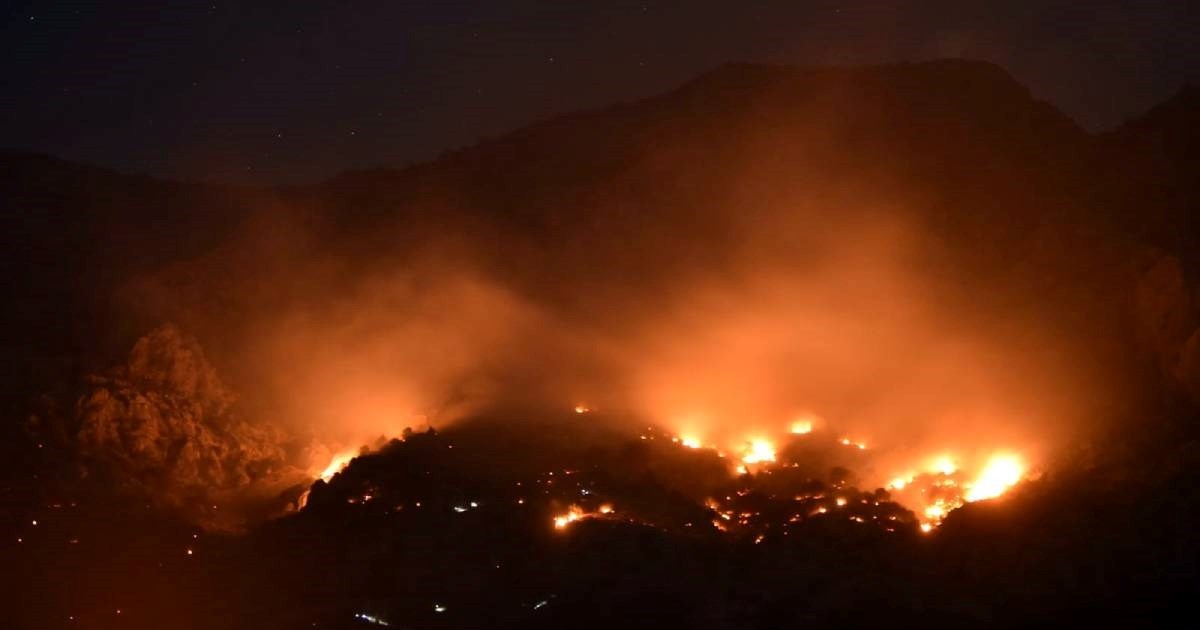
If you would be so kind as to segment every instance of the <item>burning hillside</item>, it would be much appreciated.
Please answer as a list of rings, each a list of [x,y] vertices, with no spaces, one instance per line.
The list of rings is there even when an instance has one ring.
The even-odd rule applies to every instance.
[[[28,574],[49,554],[72,554],[84,582],[117,556],[131,577],[120,589],[88,583],[87,615],[125,615],[153,581],[156,620],[177,605],[206,628],[234,610],[247,626],[608,627],[634,617],[663,627],[784,627],[839,620],[884,625],[1003,623],[1024,613],[1073,612],[1154,583],[1182,589],[1172,558],[1194,570],[1194,494],[1186,480],[1195,467],[1187,393],[1194,393],[1197,320],[1187,264],[1117,230],[1103,185],[1089,176],[1094,140],[992,65],[949,61],[878,68],[724,67],[657,99],[551,120],[412,169],[350,173],[321,184],[230,195],[242,208],[172,259],[173,229],[129,230],[129,239],[155,241],[145,263],[95,276],[105,316],[79,318],[80,356],[49,353],[26,378],[48,392],[25,424],[31,455],[14,467],[35,480],[28,509],[5,521]],[[154,553],[134,554],[125,522],[141,523]],[[1094,547],[1072,536],[1095,530]],[[95,307],[81,296],[73,313]]]

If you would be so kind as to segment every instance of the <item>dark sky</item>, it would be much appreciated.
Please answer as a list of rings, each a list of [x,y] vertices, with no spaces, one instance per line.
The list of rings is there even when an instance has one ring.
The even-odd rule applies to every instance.
[[[1045,0],[998,2],[955,0],[734,1],[652,2],[561,0],[496,2],[351,0],[91,2],[49,1],[7,3],[0,31],[1,147],[39,151],[126,170],[195,178],[267,182],[315,180],[348,168],[408,164],[557,113],[652,95],[729,60],[809,64],[852,64],[959,56],[993,60],[1090,129],[1105,129],[1171,95],[1183,82],[1200,82],[1200,2],[1159,0]]]

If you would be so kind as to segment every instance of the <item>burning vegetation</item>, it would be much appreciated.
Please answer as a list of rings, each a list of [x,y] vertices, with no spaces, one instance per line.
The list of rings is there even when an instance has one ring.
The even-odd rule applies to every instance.
[[[841,72],[726,68],[655,102],[538,127],[412,171],[350,174],[318,186],[271,191],[207,251],[142,271],[115,289],[129,356],[61,396],[65,403],[29,421],[39,451],[63,453],[65,477],[113,490],[115,504],[163,518],[146,583],[174,570],[179,593],[223,593],[223,606],[194,605],[197,616],[234,608],[262,627],[357,624],[399,627],[568,627],[579,624],[610,628],[636,610],[661,627],[785,627],[852,618],[894,625],[1005,621],[1009,604],[1036,611],[1059,610],[1058,593],[1074,588],[1074,604],[1174,576],[1143,569],[1195,556],[1184,527],[1171,530],[1176,547],[1121,547],[1122,571],[1087,562],[1096,551],[1070,538],[1083,522],[1098,526],[1107,542],[1142,535],[1110,515],[1137,513],[1141,523],[1174,523],[1192,504],[1138,503],[1145,487],[1188,498],[1187,465],[1146,467],[1110,429],[1131,416],[1133,383],[1164,401],[1127,326],[1134,262],[1152,258],[1142,246],[1120,243],[1078,208],[1046,209],[1081,185],[1049,155],[1048,139],[1077,136],[994,67],[977,71],[949,62],[928,68]],[[102,565],[126,536],[58,488],[11,529],[25,566],[38,566],[37,549],[85,549]],[[1183,383],[1193,351],[1190,296],[1177,263],[1141,291],[1152,362]],[[991,113],[977,120],[929,98],[947,75],[979,89],[963,97]],[[1004,576],[1043,580],[1038,597],[1018,598]],[[129,616],[136,589],[103,606]],[[1009,145],[1014,119],[1039,129]],[[1115,269],[1112,282],[1078,282],[1096,269]],[[1171,442],[1139,425],[1134,438]],[[1060,571],[1059,554],[1085,570]]]

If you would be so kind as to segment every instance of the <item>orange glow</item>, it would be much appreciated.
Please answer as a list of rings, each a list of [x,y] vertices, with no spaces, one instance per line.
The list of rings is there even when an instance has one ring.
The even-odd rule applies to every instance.
[[[840,444],[856,448],[860,450],[864,450],[867,448],[864,442],[855,441],[843,436],[839,441]]]
[[[953,458],[947,455],[936,457],[931,466],[931,471],[946,475],[951,475],[958,471],[958,467]]]
[[[581,403],[574,406],[574,412],[577,414],[583,414],[588,413],[592,410],[586,405]]]
[[[680,443],[684,446],[688,448],[695,449],[701,448],[702,444],[700,440],[694,437],[685,436],[680,438]]]

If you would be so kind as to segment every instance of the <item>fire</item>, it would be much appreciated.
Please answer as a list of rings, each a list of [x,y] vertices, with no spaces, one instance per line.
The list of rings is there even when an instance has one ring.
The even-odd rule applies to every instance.
[[[790,431],[793,434],[802,435],[811,433],[813,431],[815,423],[813,417],[809,415],[804,415],[795,419],[791,424]]]
[[[977,478],[970,486],[965,496],[966,501],[970,502],[988,499],[999,496],[1018,483],[1024,475],[1025,467],[1019,458],[1013,455],[995,455],[986,465]]]
[[[345,451],[334,456],[328,465],[322,471],[318,476],[322,480],[327,482],[336,474],[342,470],[358,455],[358,451]]]
[[[685,447],[693,449],[701,448],[702,444],[698,438],[687,436],[682,436],[679,440],[681,444]]]
[[[563,529],[572,523],[584,517],[585,513],[577,506],[572,506],[566,513],[554,517],[553,521],[555,529]]]
[[[575,414],[583,414],[588,413],[591,411],[590,407],[582,403],[575,405],[574,410]]]
[[[961,468],[956,458],[950,455],[940,455],[932,459],[923,474],[898,476],[888,483],[889,488],[898,493],[896,500],[902,503],[918,506],[915,510],[921,518],[921,531],[928,532],[938,526],[949,513],[965,504],[998,497],[1019,483],[1026,475],[1026,466],[1018,455],[1006,453],[993,455],[973,476]]]
[[[753,464],[767,462],[774,462],[776,459],[776,453],[775,448],[772,443],[764,439],[754,439],[749,442],[748,448],[741,460],[746,464]]]
[[[610,516],[614,511],[612,504],[606,503],[601,505],[593,512],[587,512],[577,505],[572,505],[567,512],[553,517],[553,525],[556,530],[564,530],[571,524],[577,521],[587,518],[594,518],[600,516]]]

